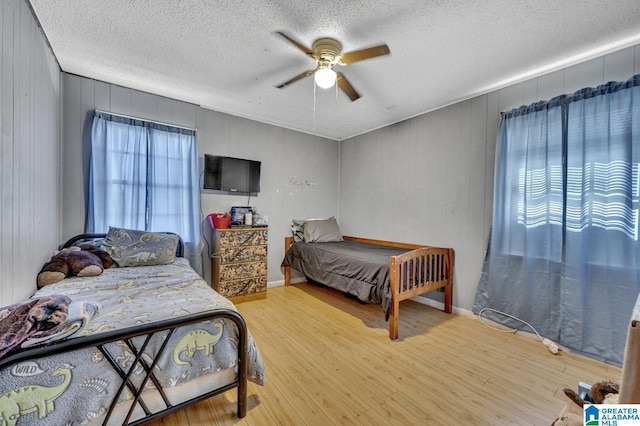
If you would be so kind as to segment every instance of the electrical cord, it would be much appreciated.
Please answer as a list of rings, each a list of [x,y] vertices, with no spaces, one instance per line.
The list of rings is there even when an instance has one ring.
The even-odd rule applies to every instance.
[[[536,335],[542,344],[545,345],[552,354],[558,354],[560,349],[558,345],[554,342],[549,339],[542,337],[532,325],[525,321],[521,319],[501,311],[491,308],[483,308],[478,314],[479,319],[482,324],[494,330],[502,332],[515,333],[520,330],[514,328],[506,330],[491,326],[483,321],[482,313],[485,311],[490,311],[505,316],[522,323],[529,327]]]

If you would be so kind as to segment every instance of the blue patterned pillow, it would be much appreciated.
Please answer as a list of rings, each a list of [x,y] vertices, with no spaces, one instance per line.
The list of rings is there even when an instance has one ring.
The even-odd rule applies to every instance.
[[[177,235],[159,233],[110,227],[109,231],[102,244],[102,249],[108,252],[119,267],[132,266],[142,266],[161,265],[173,263],[175,259],[175,253],[179,238]]]

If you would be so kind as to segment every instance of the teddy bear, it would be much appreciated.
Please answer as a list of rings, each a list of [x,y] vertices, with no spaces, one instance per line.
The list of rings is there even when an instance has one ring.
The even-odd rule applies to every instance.
[[[69,276],[78,276],[80,277],[100,275],[104,269],[110,268],[114,263],[109,253],[103,250],[98,249],[94,242],[87,242],[78,245],[63,249],[54,255],[49,262],[44,265],[37,277],[37,282],[38,288],[60,281]]]
[[[553,422],[551,426],[584,426],[583,413],[583,408],[585,400],[573,390],[565,387],[563,390],[565,394],[572,402],[565,405],[558,418]],[[610,381],[601,381],[592,385],[589,391],[589,401],[586,402],[596,404],[616,404],[618,401],[619,385]]]

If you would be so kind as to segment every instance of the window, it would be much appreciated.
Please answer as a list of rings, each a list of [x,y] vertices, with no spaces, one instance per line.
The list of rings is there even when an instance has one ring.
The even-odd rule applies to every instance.
[[[88,217],[87,230],[91,232],[107,232],[110,226],[141,230],[174,232],[181,236],[185,244],[185,254],[196,271],[202,273],[199,250],[200,238],[199,227],[200,217],[197,158],[197,145],[194,130],[182,128],[96,111],[92,128],[92,145]]]
[[[640,139],[640,74],[626,82],[610,83],[503,113],[497,138],[493,220],[491,238],[474,304],[474,313],[488,307],[525,320],[542,335],[577,351],[616,363],[622,362],[628,323],[640,289],[640,246],[638,242]],[[520,324],[496,315],[492,319],[516,327]]]

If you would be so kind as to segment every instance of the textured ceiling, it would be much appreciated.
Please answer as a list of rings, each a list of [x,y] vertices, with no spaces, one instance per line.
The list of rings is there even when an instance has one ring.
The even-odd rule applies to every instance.
[[[640,43],[640,7],[637,0],[405,0],[306,0],[30,0],[63,71],[192,103],[214,110],[338,140],[361,134],[479,94],[609,52]],[[276,33],[280,30],[309,47],[319,37],[337,38],[346,52],[387,43],[392,53],[339,68],[362,97],[354,102],[334,89],[315,89],[311,76],[279,90],[275,86],[302,72],[315,67],[315,62]]]

